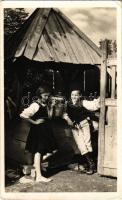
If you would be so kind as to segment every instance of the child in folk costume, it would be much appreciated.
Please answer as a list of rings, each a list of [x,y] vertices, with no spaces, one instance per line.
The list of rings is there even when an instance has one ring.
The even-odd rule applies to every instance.
[[[30,131],[28,135],[26,144],[25,149],[27,151],[34,155],[34,166],[36,174],[36,182],[47,182],[51,181],[51,179],[43,177],[41,171],[41,162],[44,154],[45,155],[47,153],[52,152],[55,148],[54,140],[51,126],[50,121],[50,111],[48,108],[47,103],[48,105],[48,100],[50,93],[49,89],[47,86],[43,86],[38,88],[37,93],[38,99],[34,102],[20,114],[20,117],[31,123],[31,126]]]
[[[88,121],[88,110],[93,111],[98,110],[100,106],[99,99],[96,99],[92,101],[85,100],[81,100],[81,97],[80,90],[76,88],[71,91],[71,101],[67,103],[67,107],[66,112],[63,117],[68,123],[71,126],[73,135],[74,138],[79,150],[80,150],[81,155],[83,155],[87,161],[89,167],[86,172],[89,175],[94,173],[95,171],[95,166],[94,162],[92,158],[92,154],[91,152],[93,151],[91,143],[90,133],[90,129]]]

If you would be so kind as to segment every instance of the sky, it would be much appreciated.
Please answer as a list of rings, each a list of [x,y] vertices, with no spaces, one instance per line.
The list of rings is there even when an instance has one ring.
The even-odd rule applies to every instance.
[[[104,7],[89,7],[85,8],[59,8],[72,22],[83,32],[98,46],[101,39],[105,39],[105,38],[109,39],[116,40],[116,8]],[[34,10],[35,9],[31,9],[27,8],[25,10],[31,14]]]

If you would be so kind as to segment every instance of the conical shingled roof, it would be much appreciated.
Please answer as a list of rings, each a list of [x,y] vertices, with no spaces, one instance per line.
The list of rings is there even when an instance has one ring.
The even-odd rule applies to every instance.
[[[99,48],[81,31],[62,13],[58,10],[53,8],[40,8],[35,10],[33,14],[29,17],[23,25],[21,29],[7,42],[5,49],[5,58],[7,59],[12,58],[16,58],[21,56],[25,56],[27,58],[31,60],[42,62],[49,62],[47,61],[60,62],[78,64],[99,64],[100,62],[101,53]]]

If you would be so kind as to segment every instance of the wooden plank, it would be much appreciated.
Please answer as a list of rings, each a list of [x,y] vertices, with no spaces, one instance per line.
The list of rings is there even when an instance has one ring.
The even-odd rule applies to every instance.
[[[54,50],[52,42],[50,38],[46,29],[44,29],[43,35],[46,43],[53,57],[53,59],[55,62],[59,62],[59,60]]]
[[[60,49],[61,49],[62,52],[64,57],[65,57],[66,62],[71,63],[72,63],[71,59],[65,44],[64,43],[61,36],[61,32],[60,31],[62,30],[59,30],[59,26],[56,25],[59,25],[55,22],[57,21],[53,12],[50,14],[52,14],[50,18],[51,26],[53,23],[55,31],[55,36],[57,39],[58,44]]]
[[[28,41],[27,46],[25,51],[24,56],[30,58],[28,59],[33,59],[34,54],[40,39],[42,35],[43,30],[48,19],[48,14],[49,16],[50,9],[43,9],[43,12],[39,14],[40,16],[37,24],[34,31],[33,32],[33,33]]]
[[[93,54],[95,54],[93,49],[92,48],[90,53],[90,49],[87,43],[80,37],[69,27],[68,26],[59,16],[57,17],[61,24],[64,30],[68,40],[69,41],[71,46],[75,53],[75,55],[77,58],[79,63],[90,64],[88,63],[92,64],[97,64],[98,60],[96,63],[93,61],[95,60],[92,55]],[[96,54],[98,58],[99,58],[97,54]]]
[[[36,9],[33,13],[24,23],[21,28],[17,31],[15,36],[11,37],[8,39],[7,40],[5,47],[5,59],[13,58],[15,55],[17,50],[18,50],[20,43],[22,46],[22,48],[26,46],[26,44],[29,32],[30,26],[34,18],[35,22],[36,21],[38,9]],[[25,42],[23,41],[23,37],[25,40],[25,36],[26,38]]]
[[[118,174],[115,174],[117,170],[117,107],[108,106],[107,119],[108,117],[108,125],[105,126],[105,153],[106,151],[104,158],[104,165],[103,163],[104,171],[104,175],[107,175],[105,174],[108,173],[112,176],[116,176]],[[108,171],[106,172],[106,169]],[[110,173],[111,171],[111,175]],[[114,175],[113,173],[114,171]]]
[[[115,58],[108,58],[107,61],[107,66],[117,66],[117,59]]]
[[[111,167],[111,169],[107,167],[108,168],[104,167],[104,171],[103,169],[102,173],[98,172],[99,175],[102,175],[112,177],[117,177],[117,170],[116,169],[112,169]]]
[[[100,83],[100,100],[101,98],[100,105],[100,112],[99,127],[99,131],[98,148],[98,173],[101,173],[102,175],[103,169],[104,158],[105,150],[105,102],[106,86],[106,82],[107,66],[107,43],[105,40],[102,44],[102,55],[101,66]]]
[[[111,98],[114,99],[115,99],[116,91],[116,66],[112,66],[111,64],[111,66],[107,68],[107,72],[108,72],[111,78],[111,92],[110,90],[111,94]]]
[[[105,106],[107,106],[116,107],[117,105],[117,100],[116,99],[106,98],[105,101]]]
[[[28,21],[32,20],[31,25],[30,23],[29,27],[26,27],[29,29],[27,29],[25,34],[20,44],[19,45],[15,54],[15,58],[16,57],[22,56],[21,55],[25,48],[29,39],[33,33],[40,17],[40,13],[44,12],[43,11],[43,9],[39,9],[38,11],[38,9],[35,11],[36,15],[33,13],[32,15],[28,20]],[[24,26],[23,29],[25,28]]]
[[[90,58],[86,59],[86,55],[84,49],[83,50],[82,40],[79,40],[79,39],[76,34],[72,31],[72,34],[70,35],[72,42],[73,47],[74,47],[77,54],[78,60],[81,64],[87,64],[87,61],[89,62],[91,62],[87,60],[89,60],[89,59]]]
[[[86,64],[91,63],[91,60],[89,56],[86,52],[86,50],[83,44],[83,40],[78,37],[75,33],[76,32],[72,31],[71,37],[74,43],[74,45],[76,49],[79,61],[81,64]]]
[[[109,125],[105,127],[105,151],[104,160],[103,167],[106,167],[116,169],[117,167],[117,129],[114,119],[115,121],[114,117],[113,120],[111,115],[111,118],[107,118],[109,119],[108,123]],[[111,112],[111,114],[114,114],[114,112]],[[112,123],[113,121],[113,125]]]
[[[94,60],[91,54],[92,53],[89,49],[88,47],[88,44],[84,40],[82,41],[83,49],[84,49],[84,52],[87,55],[87,58],[86,58],[87,61],[86,64],[96,64],[94,63]],[[93,50],[92,51],[93,51]],[[87,59],[88,58],[88,59]]]
[[[43,34],[41,38],[41,39],[38,45],[37,53],[34,54],[33,60],[38,61],[45,61],[43,62],[48,61],[53,61],[54,60],[53,56],[50,51],[45,40]]]
[[[108,117],[108,126],[112,126],[116,129],[115,130],[117,129],[117,107],[115,106],[116,107],[108,106],[108,113],[107,111]],[[115,134],[116,136],[116,133],[116,132],[112,134]]]
[[[70,62],[70,60],[69,56],[66,51],[65,46],[64,46],[59,33],[53,19],[51,15],[50,16],[48,20],[48,23],[46,25],[46,27],[45,27],[48,33],[48,37],[49,35],[51,42],[52,40],[52,45],[56,54],[58,58],[58,60],[60,60],[62,62]]]
[[[62,41],[65,47],[66,51],[68,54],[70,58],[70,63],[74,63],[77,64],[77,60],[74,54],[74,52],[73,52],[71,47],[66,37],[65,32],[64,32],[62,27],[56,15],[53,14],[53,18],[56,24],[57,28],[59,31],[61,38]]]
[[[78,64],[80,64],[79,60],[79,56],[77,54],[76,50],[77,50],[75,46],[74,48],[74,44],[71,42],[73,42],[71,36],[72,35],[68,32],[72,32],[71,31],[59,16],[57,16],[60,23],[64,32],[65,32],[66,37],[69,44],[73,52]]]
[[[63,22],[62,23],[63,27],[65,27],[65,33],[67,37],[70,42],[70,44],[72,48],[75,53],[75,57],[76,56],[79,63],[81,64],[85,63],[85,59],[83,58],[85,58],[85,54],[82,46],[82,40],[80,40],[80,42],[78,37],[73,30],[70,30],[67,24]]]
[[[62,49],[60,49],[60,47],[58,43],[58,38],[56,41],[55,27],[53,26],[54,24],[52,26],[51,22],[45,25],[47,26],[45,28],[47,32],[49,38],[52,44],[53,50],[55,52],[56,56],[57,57],[59,62],[64,62],[65,60],[64,56],[63,55]]]
[[[111,98],[114,99],[115,99],[115,94],[116,80],[116,67],[114,66],[112,66],[112,83],[111,94]]]
[[[82,44],[84,48],[83,47],[84,51],[84,52],[87,56],[86,59],[87,60],[86,64],[97,64],[93,61],[95,61],[92,55],[92,51],[93,51],[91,48],[91,52],[88,45],[85,41],[82,41]],[[85,53],[85,52],[86,52],[87,53]]]
[[[79,33],[79,36],[85,40],[88,44],[89,46],[90,44],[91,48],[93,48],[96,52],[98,55],[99,56],[101,57],[101,52],[99,48],[84,34],[71,20],[56,8],[53,8],[54,11],[55,9],[55,13],[56,11],[59,15],[60,16],[61,16],[64,21],[65,21],[70,25],[71,29],[73,29],[78,35]]]
[[[85,47],[84,50],[85,51],[88,53],[86,54],[90,56],[88,57],[90,57],[92,62],[90,63],[93,64],[99,64],[101,59],[102,58],[98,57],[97,53],[83,40],[83,43]]]

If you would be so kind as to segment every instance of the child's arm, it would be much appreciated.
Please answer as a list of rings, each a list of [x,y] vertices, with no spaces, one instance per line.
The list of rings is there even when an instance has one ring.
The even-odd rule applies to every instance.
[[[36,125],[44,122],[44,119],[40,119],[36,120],[31,119],[32,116],[38,111],[39,107],[40,106],[36,103],[32,103],[28,108],[24,109],[24,110],[20,115],[20,117],[29,122],[33,124],[37,124]]]
[[[34,120],[30,118],[25,118],[21,116],[21,118],[22,118],[27,121],[31,123],[32,124],[38,125],[39,124],[44,122],[46,120],[42,119]]]
[[[87,110],[94,111],[98,110],[100,107],[100,97],[97,99],[92,100],[94,101],[84,100],[83,100],[82,104],[83,102],[83,108],[84,106]]]
[[[69,114],[65,113],[63,115],[63,119],[65,119],[67,121],[68,125],[73,126],[74,125],[72,121],[68,115]]]

